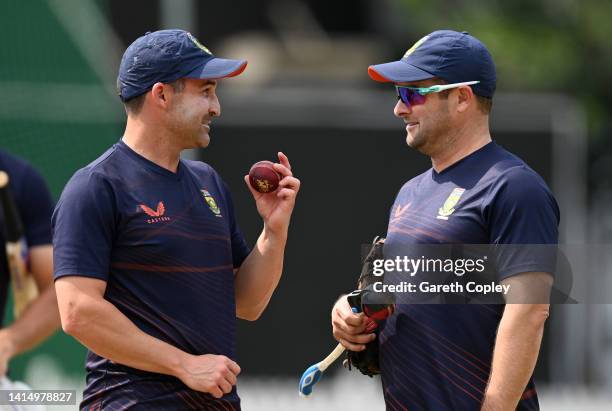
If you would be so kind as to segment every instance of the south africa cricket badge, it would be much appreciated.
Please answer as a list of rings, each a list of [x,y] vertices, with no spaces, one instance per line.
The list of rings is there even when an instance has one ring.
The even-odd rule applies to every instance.
[[[457,187],[451,193],[441,208],[439,208],[437,217],[435,218],[439,219],[448,220],[449,216],[454,213],[456,204],[458,203],[461,197],[465,191],[465,189]]]
[[[212,196],[207,190],[203,189],[200,189],[201,193],[209,208],[213,213],[216,217],[222,217],[221,212],[215,200]]]

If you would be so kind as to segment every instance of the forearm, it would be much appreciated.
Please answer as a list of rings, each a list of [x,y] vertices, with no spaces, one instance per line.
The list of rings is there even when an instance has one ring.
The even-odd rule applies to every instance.
[[[241,266],[236,275],[235,284],[236,305],[238,318],[255,319],[263,312],[279,282],[282,274],[284,253],[287,237],[286,231],[281,233],[272,233],[264,227],[253,249]]]
[[[537,359],[543,335],[544,323],[548,315],[548,305],[542,304],[516,304],[514,305],[507,305],[498,329],[493,359],[490,379],[485,393],[485,397],[482,408],[483,411],[498,411],[515,410],[518,403],[533,372]]]
[[[81,295],[77,304],[79,308],[72,313],[63,314],[62,320],[65,331],[74,337],[84,345],[97,354],[112,361],[145,371],[178,376],[181,370],[182,361],[187,354],[179,349],[171,345],[149,335],[142,331],[118,309],[106,300],[85,295]]]
[[[49,286],[31,303],[18,319],[13,322],[10,326],[0,331],[0,338],[6,338],[11,344],[12,349],[11,356],[17,355],[32,348],[40,343],[52,334],[60,326],[60,319],[57,304],[56,295],[53,286]]]
[[[29,252],[30,271],[37,285],[39,292],[38,297],[31,302],[18,318],[8,327],[0,331],[0,338],[4,342],[3,346],[6,354],[10,358],[34,347],[51,335],[60,326],[60,321],[55,291],[52,280],[53,262],[53,250],[51,244],[45,244],[32,247]]]

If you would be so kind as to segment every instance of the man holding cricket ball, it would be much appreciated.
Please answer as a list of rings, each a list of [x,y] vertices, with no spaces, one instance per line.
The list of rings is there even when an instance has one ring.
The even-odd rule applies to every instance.
[[[65,188],[53,216],[56,288],[63,329],[89,348],[87,359],[87,381],[81,409],[187,410],[191,409],[240,410],[240,401],[235,387],[240,368],[235,361],[235,317],[255,321],[266,307],[281,276],[289,223],[301,182],[293,176],[288,157],[278,152],[278,163],[255,166],[250,177],[259,191],[255,190],[244,176],[263,221],[263,230],[253,249],[249,250],[237,224],[229,190],[218,174],[205,163],[180,159],[181,150],[208,146],[211,121],[222,113],[216,91],[219,79],[238,75],[246,68],[246,61],[216,58],[190,34],[181,30],[164,30],[145,34],[127,48],[119,68],[118,88],[128,116],[124,137],[99,158],[75,174]]]
[[[425,36],[406,52],[401,60],[372,66],[368,70],[370,77],[379,82],[394,83],[398,99],[393,112],[406,126],[408,145],[431,158],[432,168],[406,183],[399,192],[392,208],[383,252],[388,259],[388,250],[402,250],[406,253],[420,244],[492,244],[503,251],[505,245],[524,245],[498,268],[500,284],[511,286],[505,302],[520,301],[532,290],[544,290],[542,299],[521,304],[492,305],[466,304],[396,304],[395,313],[385,321],[378,334],[367,330],[367,318],[362,314],[354,314],[345,298],[340,298],[332,310],[333,335],[346,349],[359,352],[376,339],[385,401],[388,410],[482,410],[487,411],[538,410],[539,406],[532,377],[549,311],[546,290],[550,290],[554,269],[549,260],[533,252],[535,245],[557,244],[559,212],[556,202],[543,180],[521,160],[492,141],[489,129],[489,114],[496,85],[495,68],[492,57],[484,45],[472,35],[442,29]]]

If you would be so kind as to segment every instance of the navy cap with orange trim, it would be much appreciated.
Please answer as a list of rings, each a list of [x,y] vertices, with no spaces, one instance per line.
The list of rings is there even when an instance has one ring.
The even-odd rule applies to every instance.
[[[247,60],[234,60],[217,58],[190,33],[183,30],[174,29],[149,32],[135,40],[126,50],[121,61],[117,83],[119,96],[124,102],[145,93],[157,82],[170,83],[182,78],[211,79],[218,79],[236,76],[242,73],[247,65]]]
[[[496,88],[496,71],[492,56],[483,43],[468,33],[449,30],[437,30],[418,40],[404,55],[400,60],[383,64],[373,65],[368,68],[368,73],[373,80],[381,82],[392,82],[396,83],[420,81],[436,77],[440,78],[448,83],[456,83],[472,81],[480,82],[471,86],[475,94],[485,97],[492,98]]]

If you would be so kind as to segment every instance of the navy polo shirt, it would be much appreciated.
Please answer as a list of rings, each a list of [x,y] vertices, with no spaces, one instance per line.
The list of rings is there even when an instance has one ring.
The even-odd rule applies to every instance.
[[[555,200],[542,178],[517,157],[492,142],[438,173],[431,169],[407,182],[400,190],[392,207],[385,246],[385,258],[394,258],[402,249],[408,254],[421,244],[556,244],[558,237],[559,210]],[[497,328],[503,313],[504,305],[444,304],[403,304],[399,302],[395,313],[383,326],[379,338],[383,388],[387,409],[462,410],[479,410],[490,374]],[[524,272],[536,271],[551,272],[550,262],[525,248],[526,252],[505,259],[499,270],[499,280]],[[531,379],[518,406],[519,411],[539,409],[534,383]]]
[[[105,297],[143,331],[191,354],[220,354],[235,359],[235,332],[236,314],[233,270],[241,265],[249,250],[236,222],[230,193],[219,175],[208,165],[199,161],[180,160],[177,172],[173,173],[142,157],[120,141],[92,163],[75,173],[64,189],[53,216],[53,236],[56,279],[74,275],[100,279],[107,283]],[[81,408],[90,409],[98,407],[113,409],[132,406],[136,409],[240,409],[240,404],[236,389],[218,401],[208,394],[191,390],[175,377],[142,371],[112,362],[90,351],[87,356],[87,383]]]

